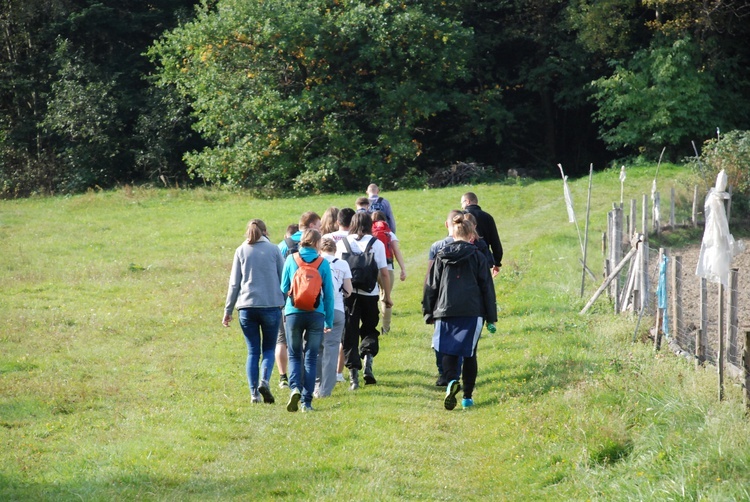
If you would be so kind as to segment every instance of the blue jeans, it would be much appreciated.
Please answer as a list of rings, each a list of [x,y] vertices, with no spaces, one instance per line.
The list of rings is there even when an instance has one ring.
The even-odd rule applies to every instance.
[[[248,350],[248,355],[246,363],[246,369],[249,387],[252,395],[256,395],[259,384],[259,371],[260,373],[260,381],[266,383],[270,380],[273,368],[278,327],[281,322],[281,310],[277,307],[240,309],[238,313],[239,323],[244,335]],[[259,368],[259,362],[262,354],[262,361]]]
[[[323,337],[324,323],[324,314],[314,311],[290,314],[286,315],[286,329],[289,364],[289,385],[291,389],[299,389],[301,393],[302,404],[309,406],[311,404],[315,386],[318,352]]]

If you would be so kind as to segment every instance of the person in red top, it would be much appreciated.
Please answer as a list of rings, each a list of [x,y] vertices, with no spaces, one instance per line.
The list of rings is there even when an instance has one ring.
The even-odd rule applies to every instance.
[[[372,213],[373,224],[372,229],[372,235],[382,241],[386,249],[386,256],[388,272],[390,280],[387,293],[390,297],[394,283],[394,267],[393,263],[394,259],[398,262],[400,269],[400,280],[405,282],[406,276],[406,272],[403,257],[399,245],[399,241],[395,234],[389,226],[384,213],[380,211]],[[390,332],[391,326],[392,308],[386,305],[385,299],[386,295],[385,287],[379,281],[380,287],[380,302],[382,317],[381,330],[383,334]]]

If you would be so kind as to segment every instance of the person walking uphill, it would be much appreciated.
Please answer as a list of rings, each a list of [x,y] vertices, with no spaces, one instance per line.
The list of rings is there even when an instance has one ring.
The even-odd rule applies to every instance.
[[[435,350],[443,354],[442,364],[448,383],[443,406],[448,410],[454,409],[457,403],[456,396],[461,389],[458,372],[459,358],[463,357],[463,408],[474,406],[473,395],[478,370],[476,350],[483,324],[487,322],[488,330],[492,331],[497,320],[496,299],[490,268],[481,252],[469,240],[474,236],[474,226],[461,214],[452,218],[454,242],[448,244],[439,251],[424,288],[423,301],[423,313],[426,323],[435,325],[433,343]]]
[[[235,305],[238,310],[239,323],[244,335],[248,351],[246,363],[246,372],[251,395],[251,402],[259,403],[262,397],[264,402],[273,404],[274,398],[270,391],[269,383],[274,363],[274,354],[278,328],[281,322],[281,309],[285,301],[280,286],[284,261],[278,248],[268,240],[266,225],[260,219],[253,219],[247,224],[246,241],[236,249],[230,275],[223,320],[223,326],[229,327]]]
[[[396,224],[395,219],[390,202],[386,199],[379,195],[380,191],[379,187],[375,183],[368,185],[366,192],[369,200],[369,204],[367,210],[370,214],[376,211],[380,211],[384,213],[387,222],[392,232],[396,233]]]
[[[478,204],[478,200],[476,194],[472,192],[466,192],[461,199],[461,207],[467,212],[473,215],[476,221],[476,231],[479,236],[484,239],[491,251],[494,262],[489,264],[492,269],[492,276],[496,277],[502,264],[503,250],[494,218],[488,213],[482,210]]]
[[[284,264],[281,281],[280,290],[287,298],[285,308],[285,322],[289,364],[289,385],[292,390],[287,408],[291,413],[297,411],[301,399],[303,411],[312,411],[312,402],[315,386],[318,354],[324,331],[330,331],[334,322],[334,298],[333,283],[330,265],[318,252],[321,236],[317,230],[309,229],[303,233],[299,243],[299,252],[288,256]]]
[[[350,375],[350,390],[359,389],[359,372],[362,368],[362,357],[365,361],[364,379],[366,384],[377,384],[372,367],[374,358],[379,352],[378,329],[379,316],[378,303],[379,297],[378,278],[385,291],[384,303],[388,308],[393,306],[390,296],[390,278],[388,272],[384,243],[372,236],[372,220],[369,214],[362,212],[353,215],[349,235],[337,243],[336,257],[347,261],[351,268],[353,292],[345,301],[348,317],[345,325],[343,345],[345,363]]]
[[[297,252],[299,247],[299,243],[305,230],[310,229],[314,229],[319,230],[321,225],[321,219],[319,215],[312,211],[307,211],[301,215],[295,231],[288,235],[280,242],[278,246],[282,254],[282,258],[285,260],[289,254]],[[284,321],[283,318],[279,328],[276,349],[276,362],[279,372],[279,388],[289,388],[287,372],[288,360],[288,353]],[[287,229],[288,233],[293,227],[291,224]]]

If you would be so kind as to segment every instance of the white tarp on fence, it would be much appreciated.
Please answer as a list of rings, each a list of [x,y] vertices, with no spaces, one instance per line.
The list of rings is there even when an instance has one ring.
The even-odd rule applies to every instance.
[[[727,186],[727,177],[723,169],[718,175],[715,187],[711,188],[706,197],[704,206],[705,226],[701,248],[696,271],[696,275],[715,283],[720,283],[728,288],[729,274],[731,267],[732,258],[744,250],[744,245],[742,241],[735,241],[729,229],[724,201],[730,198],[729,194],[725,191]]]

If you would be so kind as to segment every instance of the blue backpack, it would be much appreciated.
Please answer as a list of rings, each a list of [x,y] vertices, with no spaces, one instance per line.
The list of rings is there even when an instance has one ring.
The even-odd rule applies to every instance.
[[[382,197],[378,197],[378,198],[375,202],[371,202],[368,209],[368,213],[372,213],[376,211],[386,212],[385,211],[385,207],[383,203],[382,204],[383,199]]]

